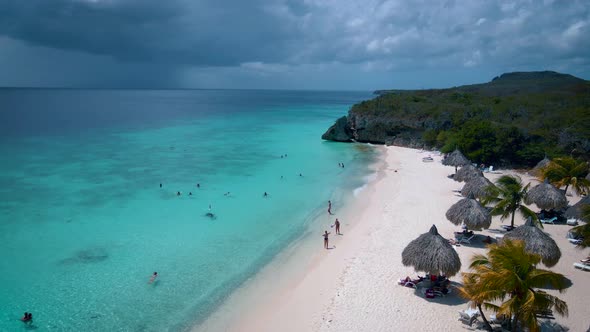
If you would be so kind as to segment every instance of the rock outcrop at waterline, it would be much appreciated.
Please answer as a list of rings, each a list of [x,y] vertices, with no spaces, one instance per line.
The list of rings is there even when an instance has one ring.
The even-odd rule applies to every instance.
[[[498,164],[524,165],[536,162],[549,150],[554,154],[569,154],[573,151],[581,158],[590,158],[590,82],[570,75],[547,72],[512,73],[504,74],[487,83],[463,86],[446,89],[418,90],[381,90],[374,99],[364,101],[353,106],[346,117],[341,118],[323,134],[322,139],[343,142],[354,141],[403,146],[417,148],[432,147],[444,150],[446,145],[453,149],[459,145],[473,161]]]
[[[421,134],[425,124],[420,122],[404,121],[393,118],[383,118],[375,116],[360,114],[356,114],[352,109],[348,115],[340,118],[322,135],[322,139],[341,142],[350,142],[354,141],[380,144],[395,145],[410,147],[422,147],[423,143],[421,139]]]

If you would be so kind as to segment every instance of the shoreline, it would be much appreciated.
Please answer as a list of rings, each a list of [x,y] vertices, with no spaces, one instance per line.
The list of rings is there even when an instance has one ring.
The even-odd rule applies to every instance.
[[[244,282],[242,286],[233,291],[216,310],[203,321],[193,326],[190,331],[194,332],[215,331],[226,331],[265,330],[264,326],[256,327],[257,323],[253,321],[244,329],[240,328],[249,317],[265,317],[266,313],[274,311],[276,306],[283,302],[285,296],[289,296],[289,290],[295,287],[303,281],[310,270],[314,269],[327,257],[334,251],[339,249],[339,244],[345,237],[348,230],[357,226],[360,221],[358,209],[362,208],[367,195],[371,190],[372,185],[382,177],[383,168],[386,166],[385,159],[386,150],[380,146],[371,146],[378,155],[373,163],[368,166],[371,172],[367,177],[367,182],[361,186],[354,189],[347,196],[342,204],[338,202],[332,206],[338,208],[332,216],[323,215],[310,222],[307,230],[292,242],[258,272]],[[334,229],[329,226],[336,217],[340,219],[342,236],[330,235],[330,247],[336,245],[336,249],[328,250],[323,249],[323,242],[320,231],[327,230],[333,234]],[[261,323],[265,325],[266,318],[262,318]]]
[[[441,165],[441,156],[434,156],[435,163],[423,163],[421,158],[430,153],[401,147],[383,147],[377,175],[342,213],[335,216],[343,221],[343,237],[329,238],[337,247],[333,250],[322,250],[320,233],[316,238],[308,234],[300,241],[289,246],[270,263],[229,297],[214,314],[191,331],[368,331],[409,330],[457,330],[467,327],[457,320],[459,311],[467,308],[466,301],[453,294],[446,297],[427,300],[417,291],[397,285],[397,280],[402,277],[416,275],[414,269],[401,265],[401,252],[407,244],[435,224],[443,237],[450,238],[460,227],[449,222],[444,215],[450,206],[461,199],[453,193],[464,185],[446,177],[455,169]],[[562,258],[552,270],[563,274],[572,281],[572,286],[558,296],[569,304],[570,317],[558,317],[552,322],[568,327],[571,331],[586,330],[590,313],[590,290],[586,287],[590,282],[590,274],[575,270],[571,264],[588,255],[586,251],[576,249],[565,238],[569,225],[545,225],[545,229],[560,246]],[[463,245],[456,248],[462,262],[462,272],[467,271],[472,254],[485,253],[483,242],[472,245]],[[494,216],[491,228],[477,233],[493,237],[502,222]],[[504,170],[499,174],[486,173],[486,177],[493,181],[503,174],[518,174],[514,171]],[[527,174],[519,174],[525,183],[533,180]],[[459,274],[450,278],[455,283],[461,281]],[[522,217],[517,215],[516,226],[523,223]],[[568,197],[570,204],[575,204],[576,198]],[[424,320],[424,312],[429,312],[429,319]],[[354,218],[353,224],[344,220]]]

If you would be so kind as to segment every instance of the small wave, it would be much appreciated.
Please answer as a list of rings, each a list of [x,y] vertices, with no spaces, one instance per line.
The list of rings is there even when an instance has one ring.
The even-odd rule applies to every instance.
[[[377,172],[374,172],[364,177],[364,184],[354,189],[353,192],[354,197],[358,197],[359,194],[364,190],[365,190],[369,183],[370,183],[377,179]]]

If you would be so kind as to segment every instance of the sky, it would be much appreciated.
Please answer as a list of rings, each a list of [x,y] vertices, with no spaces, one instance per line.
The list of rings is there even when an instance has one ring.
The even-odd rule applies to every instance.
[[[0,87],[184,88],[367,90],[392,88],[407,89],[437,88],[485,82],[505,72],[552,70],[590,79],[590,0],[560,0],[497,1],[491,0],[405,1],[397,0],[0,0]]]

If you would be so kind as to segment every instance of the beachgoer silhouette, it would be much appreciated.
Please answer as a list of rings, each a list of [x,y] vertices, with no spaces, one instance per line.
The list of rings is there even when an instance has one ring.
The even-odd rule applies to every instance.
[[[303,176],[300,172],[299,175],[300,177],[304,177]]]
[[[189,196],[192,196],[192,192],[189,192]]]
[[[268,197],[268,196],[267,192],[264,192],[263,197]]]
[[[181,192],[179,190],[177,193],[177,196],[181,196]]]
[[[200,188],[200,183],[197,183],[196,187],[197,185],[197,188]]]
[[[332,214],[331,210],[332,204],[330,200],[329,199],[328,204],[328,212],[331,216]]]
[[[20,320],[25,323],[30,324],[32,321],[32,313],[25,312],[23,317]]]
[[[281,179],[283,179],[283,176],[281,174]]]
[[[335,226],[335,230],[337,235],[341,235],[340,230],[340,223],[337,217],[334,224]]]
[[[159,184],[160,188],[162,188],[162,183]]]
[[[326,231],[325,232],[323,235],[324,239],[324,248],[327,249],[328,249],[329,241],[329,235],[330,233]]]
[[[344,168],[344,163],[342,163],[342,168]]]
[[[156,279],[158,277],[158,273],[156,272],[155,271],[148,282],[148,284],[152,284]]]

